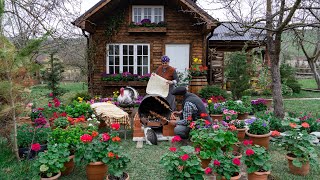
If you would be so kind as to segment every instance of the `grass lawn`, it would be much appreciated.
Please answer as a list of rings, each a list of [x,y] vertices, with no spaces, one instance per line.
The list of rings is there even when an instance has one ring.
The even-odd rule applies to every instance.
[[[320,114],[320,100],[284,100],[284,105],[285,111],[296,112],[312,112],[313,114],[317,113]]]
[[[168,150],[170,144],[166,141],[164,142],[160,142],[159,145],[154,146],[146,145],[141,149],[136,149],[135,142],[128,140],[124,140],[122,145],[131,158],[127,171],[130,175],[130,179],[135,180],[165,180],[167,175],[167,174],[161,164],[159,164],[160,157]],[[20,163],[17,162],[13,154],[7,145],[7,142],[0,138],[0,146],[1,150],[0,157],[0,176],[2,180],[9,180],[13,179],[18,180],[27,180],[38,179],[36,169],[32,165],[33,161],[23,161]],[[279,151],[272,146],[271,146],[270,150],[272,165],[272,176],[277,180],[314,180],[319,179],[320,175],[320,171],[315,167],[311,167],[311,171],[309,175],[304,177],[293,175],[289,173],[287,161],[285,158],[284,152]],[[65,180],[86,180],[85,167],[83,163],[82,165],[76,166],[74,171],[71,175],[64,177],[58,179]]]
[[[306,88],[315,89],[317,88],[316,82],[314,78],[310,79],[299,79],[298,81],[300,85],[301,83],[302,88]]]

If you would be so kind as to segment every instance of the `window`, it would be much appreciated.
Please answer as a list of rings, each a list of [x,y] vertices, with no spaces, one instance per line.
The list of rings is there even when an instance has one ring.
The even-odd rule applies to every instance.
[[[158,23],[162,21],[164,21],[164,10],[163,6],[132,6],[132,21],[136,23],[140,23],[142,19],[150,19],[152,23]]]
[[[116,74],[124,72],[129,72],[133,74],[143,75],[149,73],[150,71],[150,65],[149,67],[150,61],[150,46],[147,44],[108,44],[107,47],[107,73],[110,74]]]

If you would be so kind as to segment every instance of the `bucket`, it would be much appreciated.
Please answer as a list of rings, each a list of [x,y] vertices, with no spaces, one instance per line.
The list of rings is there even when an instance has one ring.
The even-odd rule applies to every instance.
[[[189,83],[189,91],[192,93],[199,95],[199,91],[203,88],[208,85],[206,76],[200,76],[198,77],[192,77],[192,78]]]

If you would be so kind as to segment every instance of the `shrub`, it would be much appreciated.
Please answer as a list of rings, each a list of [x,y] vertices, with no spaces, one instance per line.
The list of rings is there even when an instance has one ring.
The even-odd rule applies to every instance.
[[[66,117],[60,117],[54,120],[54,125],[55,127],[66,128],[69,124],[69,122]]]
[[[280,68],[281,82],[284,86],[284,84],[291,88],[294,93],[300,93],[301,87],[301,86],[298,82],[295,77],[295,69],[288,64],[281,64]]]
[[[227,90],[224,90],[217,86],[213,86],[207,85],[209,86],[206,86],[199,91],[199,94],[201,98],[209,99],[210,97],[215,96],[221,96],[226,99],[228,96],[227,92],[225,91]]]
[[[74,95],[74,96],[70,98],[70,102],[73,102],[74,100],[78,101],[78,97],[80,97],[84,100],[83,101],[87,102],[85,101],[90,101],[92,98],[88,92],[86,91],[82,91],[84,92],[79,92]]]

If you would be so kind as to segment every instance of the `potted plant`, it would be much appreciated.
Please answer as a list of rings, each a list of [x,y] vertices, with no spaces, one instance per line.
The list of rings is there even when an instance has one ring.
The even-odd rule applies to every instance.
[[[17,142],[19,149],[19,156],[23,158],[31,159],[34,158],[37,152],[43,152],[47,147],[47,140],[50,134],[51,134],[51,130],[50,128],[45,126],[41,127],[34,127],[29,124],[21,124],[23,125],[17,127]],[[32,150],[32,144],[39,144],[41,148],[36,151]]]
[[[77,149],[75,155],[75,160],[78,164],[81,160],[82,161],[87,164],[86,168],[87,178],[90,180],[98,180],[102,179],[106,176],[107,170],[107,163],[110,162],[110,158],[113,158],[114,151],[117,151],[119,147],[119,142],[122,140],[119,136],[117,131],[113,131],[110,133],[106,133],[98,134],[100,133],[90,134],[83,134],[80,138],[81,142],[77,145]],[[111,125],[112,129],[118,130],[121,126],[117,123]]]
[[[90,117],[93,112],[93,111],[90,106],[90,103],[87,103],[82,101],[78,101],[74,100],[71,105],[66,106],[65,110],[68,115],[74,118],[80,117],[82,115],[86,117]]]
[[[107,180],[129,180],[129,174],[123,171],[126,169],[127,165],[130,161],[130,160],[127,155],[122,154],[119,152],[115,151],[111,152],[108,153],[108,157],[109,157],[107,162],[108,166],[108,173]]]
[[[266,149],[265,148],[258,145],[250,146],[252,145],[252,141],[247,140],[242,143],[246,146],[246,150],[243,159],[244,162],[247,167],[248,176],[248,180],[267,180],[270,173],[271,166],[270,159],[271,159],[270,155]]]
[[[231,123],[237,128],[237,136],[239,141],[243,141],[245,137],[245,130],[246,132],[245,122],[242,120],[236,120]]]
[[[245,132],[253,142],[253,144],[258,144],[256,145],[264,146],[268,150],[270,138],[271,132],[269,126],[269,124],[267,120],[260,119],[260,118],[253,117],[250,119],[248,119],[245,121],[248,125],[249,129],[245,131]]]
[[[216,119],[222,121],[223,119],[223,112],[225,109],[224,105],[221,103],[212,103],[212,100],[208,100],[208,111],[212,119],[214,120]]]
[[[54,120],[54,127],[59,127],[64,129],[65,128],[68,126],[69,126],[69,120],[68,122],[67,117],[58,117],[58,118]]]
[[[211,123],[204,120],[198,119],[195,125],[192,129],[190,133],[191,139],[191,143],[192,141],[194,147],[197,149],[198,155],[200,157],[202,166],[204,168],[208,167],[208,165],[214,155],[215,151],[218,149],[222,149],[226,152],[231,152],[233,149],[233,145],[237,143],[239,141],[238,140],[233,132],[228,130],[229,126],[227,123],[223,122],[223,124],[215,122],[212,125]]]
[[[252,100],[251,103],[253,112],[266,111],[267,109],[267,101],[265,99],[261,98],[260,98],[256,100]]]
[[[220,179],[235,180],[240,179],[241,176],[240,171],[240,166],[241,162],[239,158],[236,158],[233,156],[232,155],[223,153],[221,150],[217,150],[215,154],[215,156],[210,163],[209,166],[210,169],[206,171],[210,171],[211,170],[216,175],[216,179]]]
[[[228,122],[228,123],[232,121],[237,119],[238,113],[236,111],[232,110],[225,109],[224,111],[223,109],[223,121]]]
[[[68,157],[70,152],[68,150],[68,144],[52,144],[54,145],[49,145],[48,148],[47,152],[40,152],[38,157],[35,162],[34,165],[40,172],[41,180],[54,180],[59,178],[61,174],[60,170],[63,169],[64,165],[65,162],[69,161]]]
[[[289,169],[292,174],[303,175],[308,175],[310,167],[310,163],[314,163],[317,162],[317,154],[312,141],[316,138],[312,135],[308,134],[307,129],[310,125],[306,122],[299,125],[294,122],[290,122],[288,119],[282,122],[282,126],[290,127],[289,131],[284,132],[285,136],[280,136],[276,139],[279,141],[278,145],[288,152],[286,156],[288,160],[289,165]]]
[[[162,156],[160,162],[164,167],[165,169],[169,174],[170,175],[166,178],[171,180],[182,179],[195,180],[193,179],[199,180],[203,180],[203,170],[200,165],[200,160],[196,154],[195,153],[195,148],[190,146],[183,146],[178,149],[175,147],[170,147],[169,149],[170,151]]]

